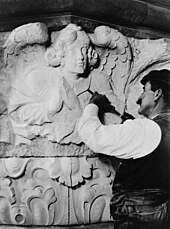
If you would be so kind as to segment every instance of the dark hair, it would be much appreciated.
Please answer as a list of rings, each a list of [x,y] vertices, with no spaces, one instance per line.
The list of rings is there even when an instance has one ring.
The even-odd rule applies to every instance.
[[[151,71],[146,75],[142,78],[141,82],[143,85],[149,82],[151,83],[151,87],[152,91],[155,91],[159,89],[162,89],[163,97],[165,103],[169,103],[170,101],[170,71],[166,69],[161,69],[163,70],[153,70]]]
[[[164,102],[169,104],[170,100],[170,86],[164,82],[160,80],[150,79],[149,81],[151,85],[151,90],[154,91],[159,90],[157,89],[162,89],[163,98]]]

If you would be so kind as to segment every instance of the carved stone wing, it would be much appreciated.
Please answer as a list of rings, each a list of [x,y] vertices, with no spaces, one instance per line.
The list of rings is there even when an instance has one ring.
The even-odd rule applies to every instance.
[[[3,47],[4,49],[4,56],[5,68],[9,76],[12,81],[17,78],[32,66],[36,64],[42,60],[38,58],[45,47],[41,45],[48,41],[49,38],[47,28],[45,24],[36,22],[38,23],[30,23],[19,27],[13,30],[10,34],[8,38]]]
[[[93,36],[92,34],[91,36],[92,40],[96,47],[96,50],[99,55],[100,59],[99,68],[102,71],[107,75],[115,94],[119,100],[121,100],[124,104],[125,98],[124,93],[127,81],[129,77],[131,71],[132,61],[133,63],[131,48],[127,38],[117,30],[111,28],[107,26],[100,26],[95,29]]]

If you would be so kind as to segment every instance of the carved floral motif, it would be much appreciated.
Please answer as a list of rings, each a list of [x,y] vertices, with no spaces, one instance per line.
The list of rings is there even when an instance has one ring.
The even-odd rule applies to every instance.
[[[114,177],[114,171],[107,159],[89,158],[81,157],[83,158],[65,158],[57,158],[35,159],[9,158],[0,160],[1,165],[0,196],[0,224],[29,225],[56,225],[86,223],[90,223],[104,221],[109,219],[109,203],[111,196],[111,187]]]

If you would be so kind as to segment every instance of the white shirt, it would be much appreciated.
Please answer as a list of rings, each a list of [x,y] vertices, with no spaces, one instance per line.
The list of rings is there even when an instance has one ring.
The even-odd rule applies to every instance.
[[[145,118],[130,120],[125,121],[123,124],[119,124],[103,125],[100,121],[98,117],[98,107],[94,104],[90,104],[85,107],[82,117],[79,122],[78,127],[78,131],[81,138],[84,143],[91,149],[96,153],[99,153],[112,156],[123,159],[127,159],[131,158],[135,159],[140,158],[149,154],[155,149],[156,149],[160,142],[161,138],[161,129],[157,123],[149,119]]]

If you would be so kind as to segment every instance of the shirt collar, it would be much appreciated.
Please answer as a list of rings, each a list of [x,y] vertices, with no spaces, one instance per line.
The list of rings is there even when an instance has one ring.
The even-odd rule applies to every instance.
[[[163,112],[162,112],[155,115],[150,118],[151,119],[153,120],[154,119],[158,117],[158,116],[167,115],[165,114],[170,115],[170,110],[168,110]]]

